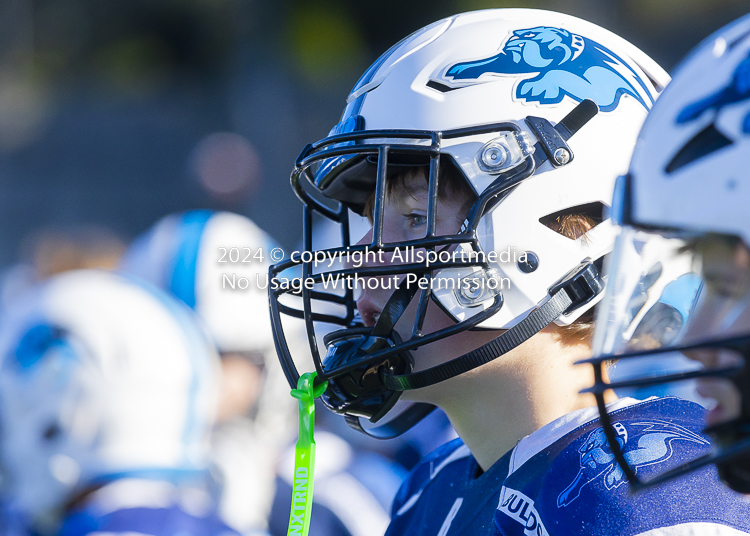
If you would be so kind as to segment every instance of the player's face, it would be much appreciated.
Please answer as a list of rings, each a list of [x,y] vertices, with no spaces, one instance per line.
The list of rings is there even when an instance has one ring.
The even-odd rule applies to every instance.
[[[686,342],[696,342],[716,337],[717,330],[724,337],[738,336],[750,334],[750,252],[745,246],[717,238],[702,240],[697,246],[702,262],[702,273],[705,283],[704,293],[692,316]],[[731,420],[740,416],[741,394],[735,385],[728,380],[719,378],[700,378],[696,389],[701,396],[715,400],[717,405],[707,415],[707,424],[712,425]],[[689,358],[699,361],[707,368],[722,368],[736,365],[742,358],[732,351],[720,349],[704,349],[685,353]],[[724,319],[718,327],[715,319]]]
[[[384,203],[383,243],[392,243],[419,239],[426,236],[427,226],[428,188],[424,174],[417,173],[395,188],[387,197]],[[425,369],[472,350],[479,345],[473,332],[466,331],[422,347],[412,352],[415,358],[415,371]],[[438,201],[436,216],[436,235],[450,235],[458,232],[471,204],[471,200],[462,195],[454,195]],[[381,277],[377,286],[369,281],[356,304],[366,326],[374,326],[395,287],[386,283],[387,278]],[[434,302],[430,301],[422,329],[426,333],[454,325],[455,321],[439,308]],[[418,293],[396,325],[396,330],[403,339],[411,338],[415,321],[419,294]],[[385,265],[404,264],[395,254],[384,254],[383,259]],[[372,230],[359,243],[370,243],[372,236]],[[488,338],[497,337],[496,333]]]

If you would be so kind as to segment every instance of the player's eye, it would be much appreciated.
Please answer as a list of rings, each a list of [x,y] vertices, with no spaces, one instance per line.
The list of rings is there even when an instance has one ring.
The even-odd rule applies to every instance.
[[[415,213],[411,213],[406,216],[409,223],[410,227],[420,227],[427,224],[427,217],[425,214]]]

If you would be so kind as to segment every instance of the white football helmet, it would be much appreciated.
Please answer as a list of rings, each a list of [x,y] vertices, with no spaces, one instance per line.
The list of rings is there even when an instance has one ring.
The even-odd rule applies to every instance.
[[[0,331],[0,424],[0,460],[4,506],[15,516],[23,516],[29,524],[49,528],[64,512],[65,504],[77,494],[122,477],[139,477],[174,481],[205,478],[208,462],[208,440],[215,412],[218,357],[190,310],[160,291],[110,273],[95,271],[75,271],[60,275],[18,297],[6,310]]]
[[[266,282],[270,265],[269,254],[276,246],[273,240],[249,219],[237,214],[204,210],[196,210],[164,217],[147,232],[136,240],[126,253],[120,268],[172,293],[196,311],[203,320],[221,352],[266,352],[274,350],[267,304]]]
[[[326,264],[299,257],[275,267],[280,282],[298,265],[317,285],[313,288],[272,290],[272,314],[289,383],[295,385],[299,375],[283,342],[281,315],[305,316],[318,378],[331,382],[322,399],[358,429],[360,416],[377,422],[394,403],[402,390],[424,387],[466,372],[510,350],[552,322],[569,325],[597,302],[603,283],[598,275],[602,257],[612,249],[614,233],[608,217],[615,177],[625,172],[642,122],[669,77],[654,61],[627,41],[591,23],[559,13],[522,9],[498,9],[455,15],[419,30],[390,49],[368,69],[351,92],[341,120],[326,139],[305,147],[292,174],[292,185],[305,206],[306,249],[314,249],[312,228],[321,217],[336,220],[342,227],[340,248],[329,250],[327,255],[418,249],[432,252],[448,246],[466,253],[430,263],[414,258],[398,265],[327,270]],[[448,166],[465,179],[477,197],[459,234],[427,237],[410,243],[383,243],[381,213],[388,178],[408,166],[429,166],[430,197],[436,199],[439,168]],[[434,284],[419,293],[420,315],[412,333],[395,337],[391,326],[416,294],[416,285],[396,291],[374,329],[364,328],[358,318],[352,289],[324,290],[321,282],[334,275],[371,277],[413,274]],[[413,373],[408,350],[470,328],[509,330],[487,346],[431,369]],[[588,214],[598,225],[578,240],[567,238],[546,225],[564,213]],[[368,245],[352,246],[360,238],[349,236],[349,218],[362,213],[374,193],[373,239]],[[421,333],[421,322],[431,299],[454,318],[456,325],[433,333]],[[327,356],[322,360],[314,334],[318,323],[337,324],[345,329],[326,336]],[[402,423],[381,436],[401,431],[414,423],[418,410]],[[435,229],[435,208],[427,213],[427,229]],[[339,305],[341,314],[330,314],[330,303]]]
[[[728,376],[743,395],[738,419],[713,428],[716,448],[701,460],[645,481],[637,476],[614,445],[613,450],[634,487],[650,486],[709,463],[716,463],[724,480],[734,489],[750,494],[750,427],[750,375],[737,370],[750,354],[750,220],[747,208],[750,198],[746,184],[750,146],[750,15],[723,28],[702,42],[677,69],[675,77],[643,126],[628,174],[618,180],[613,209],[623,226],[611,258],[607,293],[598,311],[594,344],[596,359],[589,360],[599,370],[614,356],[621,362],[642,362],[645,374],[607,383],[601,374],[592,390],[598,397],[603,422],[610,423],[601,396],[610,388],[671,384],[705,376]],[[690,357],[680,368],[664,367],[663,362],[683,353]],[[718,352],[722,359],[699,359],[709,348]],[[606,426],[611,446],[617,433]]]

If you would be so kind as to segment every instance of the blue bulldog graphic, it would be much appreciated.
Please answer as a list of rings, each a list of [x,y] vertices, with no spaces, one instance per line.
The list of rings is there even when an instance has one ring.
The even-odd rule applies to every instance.
[[[659,421],[645,421],[643,422],[629,423],[631,438],[622,423],[615,423],[614,427],[618,434],[618,442],[629,465],[636,471],[640,467],[665,462],[673,456],[672,442],[676,440],[687,441],[707,446],[710,441],[684,427],[671,423]],[[557,497],[557,508],[567,506],[579,497],[582,489],[595,480],[601,478],[607,490],[617,487],[627,480],[611,451],[603,429],[599,428],[591,432],[579,449],[580,457],[580,469],[573,481]]]
[[[537,73],[533,77],[523,80],[516,88],[516,98],[528,102],[537,102],[541,104],[555,104],[561,102],[566,95],[579,102],[590,98],[605,112],[616,109],[623,94],[628,94],[648,110],[653,103],[653,99],[644,83],[636,72],[614,53],[603,46],[585,37],[571,33],[564,29],[544,26],[515,31],[498,54],[489,58],[458,63],[449,67],[444,78],[456,81],[477,79],[486,74],[516,74]],[[647,96],[648,104],[642,95]]]
[[[729,84],[724,88],[707,97],[689,105],[681,111],[677,118],[677,124],[683,124],[695,120],[708,110],[714,110],[718,114],[724,106],[737,103],[745,100],[750,99],[750,54],[737,67]],[[748,113],[743,120],[742,131],[746,134],[750,134],[750,113]]]

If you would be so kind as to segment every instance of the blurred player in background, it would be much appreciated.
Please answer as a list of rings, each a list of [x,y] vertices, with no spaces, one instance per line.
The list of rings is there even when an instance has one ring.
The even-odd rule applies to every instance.
[[[158,222],[144,235],[136,240],[126,254],[121,267],[123,271],[140,277],[168,291],[194,309],[205,325],[220,354],[223,372],[217,423],[213,439],[213,457],[222,474],[221,516],[240,532],[265,529],[275,491],[276,466],[280,452],[292,438],[295,430],[295,405],[288,395],[288,389],[276,360],[268,315],[266,291],[260,284],[267,276],[270,250],[274,247],[272,239],[247,218],[231,213],[199,210],[167,216]],[[231,278],[247,278],[248,283],[234,288],[222,278],[226,275]]]
[[[218,419],[213,440],[213,457],[222,474],[221,514],[228,524],[244,534],[263,529],[279,535],[286,534],[291,498],[292,462],[278,466],[296,431],[296,406],[276,356],[268,312],[267,277],[271,253],[277,246],[271,238],[246,217],[226,212],[192,211],[165,217],[134,242],[123,260],[122,269],[143,278],[172,293],[194,309],[204,322],[220,353],[223,373]],[[358,464],[358,454],[342,439],[332,434],[321,434],[318,440],[322,454],[328,461],[320,472],[321,480],[348,484],[348,501],[334,494],[321,494],[315,504],[317,515],[311,530],[311,535],[374,536],[383,532],[387,524],[387,509],[350,470]],[[394,476],[393,464],[378,458],[381,477],[391,477],[388,497],[382,501],[390,503],[402,476]],[[293,335],[294,325],[288,329],[292,342],[299,350],[306,347],[302,332]]]
[[[397,496],[387,534],[623,535],[740,534],[750,529],[750,510],[709,471],[633,501],[608,449],[591,397],[578,392],[592,381],[592,371],[572,365],[589,354],[593,307],[604,288],[600,265],[615,241],[608,211],[615,180],[627,167],[640,126],[669,77],[650,58],[621,38],[585,21],[556,13],[531,10],[489,10],[459,15],[434,23],[399,42],[369,68],[349,95],[343,117],[327,139],[305,147],[292,174],[292,185],[305,206],[306,248],[313,249],[310,228],[317,216],[341,223],[342,248],[321,255],[362,253],[347,258],[344,270],[331,271],[322,263],[292,261],[276,266],[279,281],[298,263],[317,288],[295,292],[280,289],[272,294],[273,327],[283,336],[282,316],[304,313],[310,329],[337,323],[342,328],[325,336],[326,354],[311,346],[316,372],[329,384],[321,399],[353,427],[377,437],[390,437],[408,429],[435,404],[444,409],[461,438],[439,449],[418,465]],[[703,413],[698,405],[670,398],[639,402],[629,398],[616,402],[620,417],[632,420],[633,455],[644,473],[708,449],[708,441],[700,435]],[[355,245],[348,229],[350,211],[371,218],[372,230]],[[359,295],[343,285],[325,294],[321,284],[335,275],[358,277]],[[300,376],[282,339],[279,352],[291,385]],[[416,403],[392,418],[394,406],[406,400]],[[339,315],[329,313],[330,304],[339,304]]]
[[[216,409],[218,358],[190,310],[155,288],[149,289],[122,277],[100,271],[75,271],[62,274],[28,290],[5,309],[0,330],[0,465],[2,469],[2,515],[10,533],[73,536],[95,533],[132,533],[169,536],[177,533],[215,535],[233,533],[215,514],[214,489],[209,471],[209,437]]]
[[[612,255],[610,284],[598,318],[594,350],[600,357],[592,361],[598,366],[617,357],[620,362],[641,362],[653,369],[661,368],[679,352],[694,360],[690,368],[675,369],[671,373],[629,378],[630,383],[671,385],[698,376],[698,392],[715,402],[705,418],[714,447],[709,456],[648,479],[635,469],[627,438],[616,415],[602,414],[602,419],[613,422],[608,428],[610,444],[625,453],[618,461],[635,487],[662,481],[715,462],[722,477],[732,489],[750,494],[750,374],[746,363],[750,353],[750,219],[747,209],[750,197],[746,189],[750,148],[750,15],[723,28],[701,43],[677,69],[675,77],[645,123],[628,174],[619,180],[614,207],[623,228]],[[620,388],[619,382],[598,382],[594,389],[600,396],[610,387]]]

